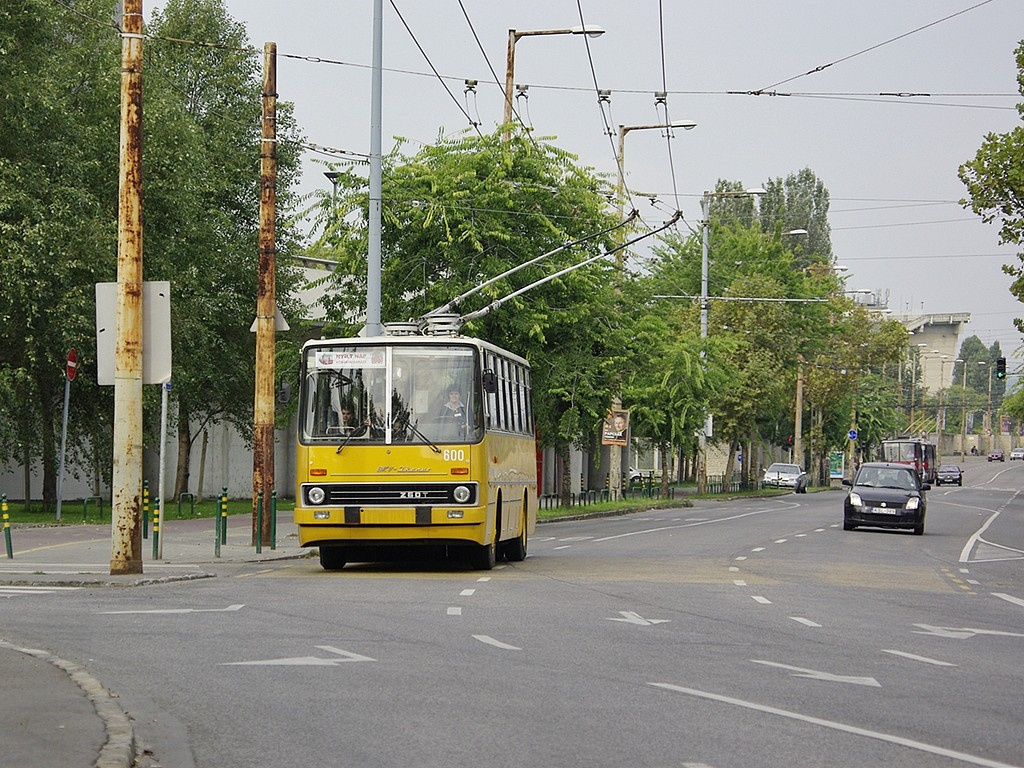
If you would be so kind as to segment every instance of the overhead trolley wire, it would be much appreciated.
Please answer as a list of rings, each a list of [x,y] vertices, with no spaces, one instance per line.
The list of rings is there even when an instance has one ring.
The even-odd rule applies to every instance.
[[[748,93],[752,95],[760,95],[780,85],[818,73],[837,64],[847,61],[927,29],[988,4],[994,0],[981,0],[983,1],[969,7],[876,44],[864,49],[816,67],[806,72],[785,79]]]

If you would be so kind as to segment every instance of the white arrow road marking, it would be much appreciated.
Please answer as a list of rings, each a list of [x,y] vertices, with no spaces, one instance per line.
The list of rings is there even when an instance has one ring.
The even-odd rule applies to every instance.
[[[183,614],[207,612],[235,612],[240,610],[245,604],[236,604],[226,608],[216,609],[195,609],[191,608],[175,609],[130,610],[101,612],[101,615],[130,614]]]
[[[473,635],[474,639],[501,649],[510,650],[522,650],[521,648],[504,643],[486,635]]]
[[[1024,637],[1024,634],[994,630],[987,630],[972,628],[958,628],[940,627],[924,624],[915,624],[914,626],[920,627],[923,631],[915,632],[921,634],[928,634],[951,639],[968,639],[977,635],[986,635],[1010,637]]]
[[[750,660],[753,663],[770,666],[793,671],[795,676],[831,682],[840,682],[875,687],[881,687],[880,683],[872,677],[845,676],[814,670],[801,668],[784,664],[761,660]]]
[[[842,723],[809,716],[794,712],[721,695],[664,683],[647,683],[655,687],[688,695],[744,708],[794,720],[913,749],[930,754],[951,758],[962,762],[987,768],[1016,768],[1011,765],[906,738]]]
[[[951,663],[937,660],[897,650],[883,649],[883,652],[903,657],[914,660],[941,666],[947,666],[954,667],[959,665]]]
[[[616,621],[646,626],[669,622],[672,620],[646,619],[634,612],[622,611],[620,613],[621,617],[607,617],[607,620]]]
[[[341,663],[352,662],[373,662],[375,659],[339,649],[331,646],[314,646],[319,649],[337,655],[339,658],[327,658],[310,656],[226,663],[221,665],[248,665],[271,666],[334,666]]]

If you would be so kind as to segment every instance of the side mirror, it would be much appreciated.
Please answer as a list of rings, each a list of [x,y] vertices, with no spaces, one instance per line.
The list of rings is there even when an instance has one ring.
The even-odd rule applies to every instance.
[[[286,380],[282,380],[277,395],[277,401],[282,404],[285,404],[289,402],[291,398],[291,383]]]
[[[931,490],[931,484],[926,482],[921,484],[921,486],[920,490],[922,491],[926,491]]]
[[[493,371],[485,370],[482,375],[482,382],[484,390],[489,394],[495,394],[497,391],[497,378]]]
[[[842,486],[852,487],[853,485],[853,481],[845,478],[843,478],[841,482]]]

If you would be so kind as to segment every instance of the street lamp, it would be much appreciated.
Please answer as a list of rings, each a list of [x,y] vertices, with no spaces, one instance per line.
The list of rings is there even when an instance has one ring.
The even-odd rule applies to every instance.
[[[962,388],[962,404],[961,427],[961,456],[966,457],[966,397],[967,393],[966,386],[967,368],[968,362],[964,361],[963,365]],[[975,365],[980,365],[987,366],[987,361],[975,361]]]
[[[622,222],[625,200],[625,182],[624,155],[625,137],[630,131],[641,130],[679,128],[691,130],[698,124],[690,119],[671,123],[642,125],[619,125],[618,134],[617,177],[616,201],[618,206],[618,219]],[[610,477],[609,488],[612,498],[618,499],[621,485],[622,447],[613,445],[609,447],[609,473]],[[616,252],[616,274],[621,277],[624,258],[624,248],[619,248]],[[613,403],[614,408],[622,407],[617,394]],[[619,243],[625,243],[625,231],[623,229]],[[512,50],[513,41],[510,34],[510,51]],[[510,109],[510,103],[506,102],[506,109]],[[509,114],[506,120],[511,120]],[[512,61],[510,53],[510,66]]]
[[[575,27],[567,29],[518,31],[512,28],[508,32],[504,118],[503,122],[507,127],[512,122],[513,104],[515,44],[520,38],[530,36],[567,35],[576,35],[585,34],[593,39],[605,33],[603,28],[596,26],[588,25],[584,27]],[[510,135],[508,127],[503,140],[508,141]]]
[[[702,339],[706,339],[708,335],[708,283],[710,208],[711,199],[754,197],[765,194],[765,190],[760,188],[752,188],[743,191],[723,192],[713,192],[705,191],[701,199],[702,217],[702,245],[700,313],[700,334]],[[700,471],[698,473],[698,493],[706,493],[706,468],[707,422],[699,434]],[[701,356],[706,353],[702,349]]]
[[[702,209],[702,252],[701,275],[701,338],[707,338],[708,334],[708,272],[710,200],[717,199],[755,197],[765,194],[765,190],[760,188],[752,188],[743,191],[727,192],[704,192],[701,203]]]
[[[618,206],[620,222],[623,217],[625,198],[624,144],[627,133],[638,130],[681,128],[685,130],[691,130],[698,124],[691,120],[683,120],[670,123],[643,125],[619,125],[618,131],[617,182],[616,199]]]
[[[908,426],[908,432],[913,431],[915,419],[916,374],[918,368],[920,348],[929,346],[923,342],[916,345],[917,349],[913,349],[912,362],[912,384],[910,396],[910,418]]]

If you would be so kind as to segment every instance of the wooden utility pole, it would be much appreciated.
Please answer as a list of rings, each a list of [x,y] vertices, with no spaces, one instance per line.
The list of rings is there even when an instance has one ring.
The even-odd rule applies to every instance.
[[[275,489],[274,440],[275,402],[274,397],[275,363],[275,320],[276,310],[275,257],[276,251],[275,228],[276,204],[276,66],[277,50],[275,42],[264,45],[264,72],[262,106],[262,125],[259,233],[259,252],[257,297],[254,417],[253,496],[252,541],[269,545],[271,528],[270,509],[271,491]],[[263,498],[262,528],[258,531],[257,502],[261,493]]]
[[[142,491],[142,407],[143,359],[142,316],[143,260],[141,138],[142,104],[143,18],[142,0],[124,0],[122,44],[117,261],[117,284],[112,485],[112,543],[110,575],[142,573],[141,511]]]

